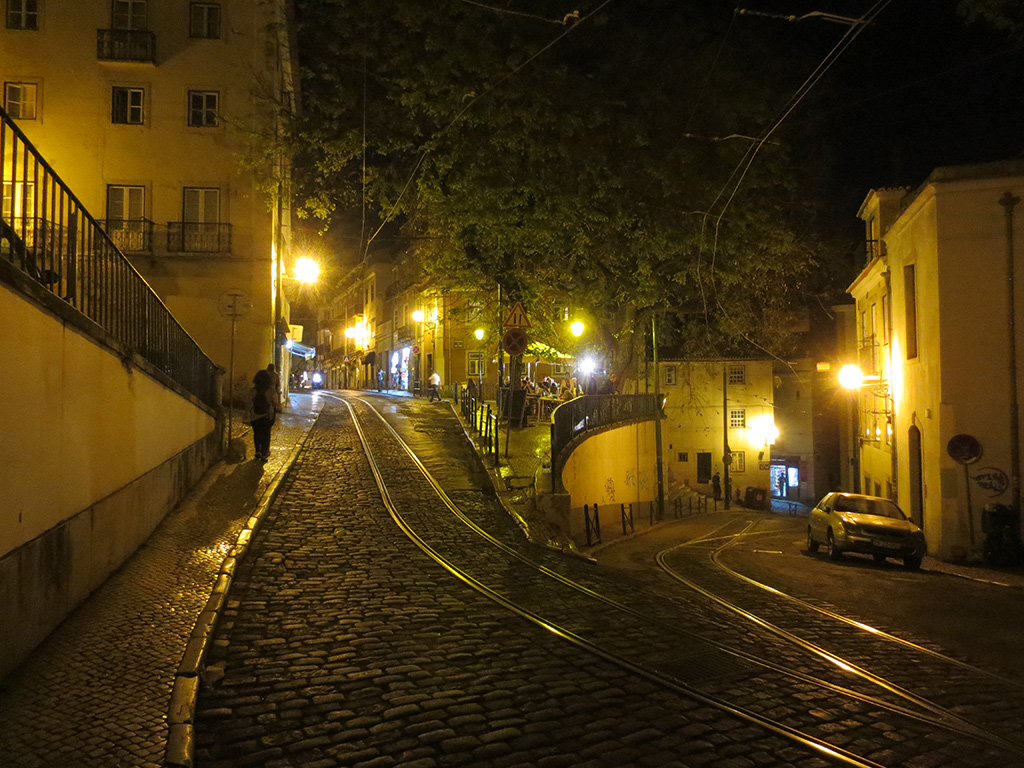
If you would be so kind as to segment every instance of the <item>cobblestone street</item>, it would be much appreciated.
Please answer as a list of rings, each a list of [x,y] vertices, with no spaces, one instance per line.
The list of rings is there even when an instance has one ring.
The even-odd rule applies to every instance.
[[[755,525],[799,524],[767,515],[697,515],[679,524],[674,540],[694,543],[666,557],[674,572],[733,601],[722,605],[649,569],[616,569],[527,542],[516,519],[509,515],[449,404],[377,394],[325,393],[297,399],[275,431],[273,457],[265,467],[253,462],[218,467],[133,558],[0,687],[0,766],[164,766],[168,759],[168,713],[179,716],[171,693],[176,673],[225,556],[254,528],[205,651],[194,712],[186,705],[191,763],[202,768],[522,766],[712,766],[719,768],[846,765],[968,768],[1023,764],[1021,683],[914,647],[897,647],[741,583],[712,567],[709,552]],[[435,487],[411,459],[399,436],[419,458]],[[754,610],[757,623],[739,614]]]

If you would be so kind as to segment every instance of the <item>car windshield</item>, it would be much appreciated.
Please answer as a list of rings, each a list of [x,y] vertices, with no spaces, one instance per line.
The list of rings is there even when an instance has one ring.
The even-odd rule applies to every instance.
[[[848,512],[856,514],[870,515],[900,520],[907,519],[897,505],[887,499],[846,496],[840,496],[835,499],[834,508],[835,512]]]

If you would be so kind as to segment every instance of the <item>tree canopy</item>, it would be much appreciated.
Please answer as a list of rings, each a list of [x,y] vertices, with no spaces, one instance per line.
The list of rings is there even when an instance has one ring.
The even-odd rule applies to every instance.
[[[786,50],[759,25],[738,22],[717,3],[668,0],[594,1],[554,13],[551,3],[527,0],[409,2],[395,0],[300,0],[298,17],[303,106],[293,130],[300,212],[326,220],[365,207],[374,224],[363,229],[363,240],[372,251],[374,225],[396,224],[434,282],[450,287],[501,286],[506,296],[534,307],[569,300],[596,324],[621,368],[637,349],[636,333],[655,312],[688,350],[725,353],[742,343],[781,351],[792,312],[809,291],[823,257],[814,172],[787,126],[765,136],[813,64]]]

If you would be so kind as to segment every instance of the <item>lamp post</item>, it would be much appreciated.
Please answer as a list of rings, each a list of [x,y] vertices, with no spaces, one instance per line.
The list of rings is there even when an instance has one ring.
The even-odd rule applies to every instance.
[[[477,395],[480,400],[483,401],[482,382],[482,372],[484,365],[484,356],[482,350],[479,352],[480,356],[478,360],[478,390]],[[483,340],[485,333],[483,328],[478,328],[474,331],[474,335],[478,342],[484,341]],[[478,343],[478,350],[482,346]]]

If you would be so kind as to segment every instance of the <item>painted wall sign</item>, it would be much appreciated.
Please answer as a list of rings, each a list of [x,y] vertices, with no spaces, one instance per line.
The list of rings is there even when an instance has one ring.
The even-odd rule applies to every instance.
[[[993,467],[985,467],[981,468],[971,475],[971,479],[983,490],[988,492],[992,496],[998,496],[1005,492],[1009,486],[1009,480],[1007,474],[1000,469]]]

